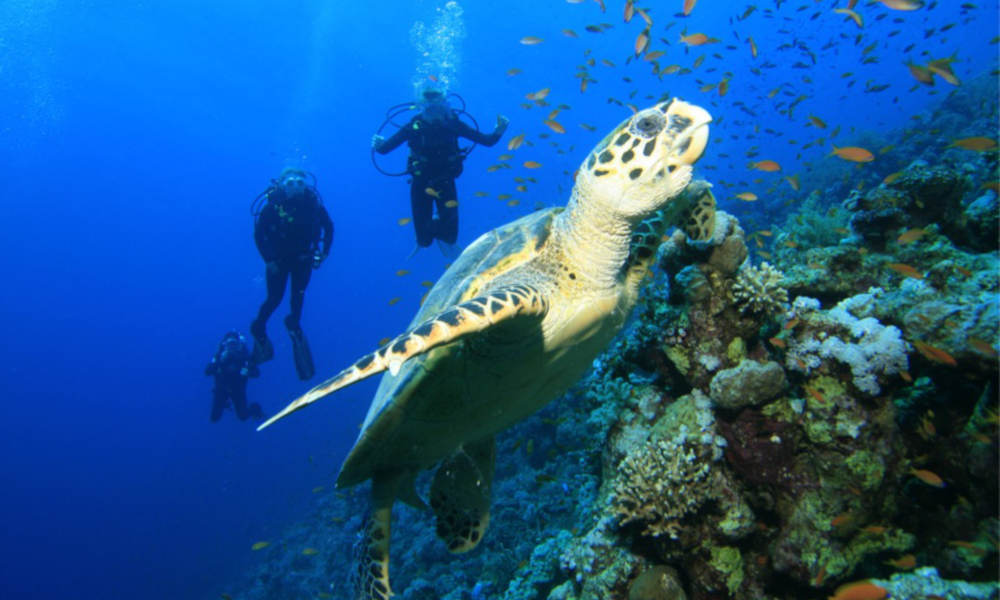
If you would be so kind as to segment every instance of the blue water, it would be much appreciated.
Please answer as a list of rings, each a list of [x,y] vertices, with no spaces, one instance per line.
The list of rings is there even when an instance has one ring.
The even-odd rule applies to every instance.
[[[368,145],[388,106],[409,100],[433,68],[415,51],[410,32],[418,20],[434,35],[436,19],[465,31],[428,57],[486,131],[500,112],[511,118],[510,131],[496,148],[474,150],[460,179],[461,245],[538,205],[564,204],[574,170],[589,148],[631,111],[608,98],[644,107],[666,92],[706,106],[718,120],[700,174],[764,196],[778,177],[747,170],[751,147],[804,179],[828,157],[830,144],[800,152],[798,145],[842,127],[836,145],[853,145],[859,132],[897,129],[947,96],[949,84],[918,88],[903,63],[955,56],[954,71],[963,81],[996,69],[997,5],[989,2],[967,11],[947,2],[904,13],[862,0],[863,30],[831,11],[833,1],[764,3],[743,22],[735,19],[748,5],[702,0],[686,20],[674,17],[681,0],[653,9],[652,50],[665,50],[660,66],[706,60],[692,74],[653,76],[646,61],[626,63],[643,23],[622,23],[623,3],[610,1],[604,15],[596,2],[464,1],[442,13],[443,2],[387,0],[376,4],[303,1],[125,3],[6,0],[0,7],[0,249],[5,277],[0,306],[5,342],[0,350],[5,411],[0,428],[0,598],[212,598],[255,561],[251,543],[274,536],[309,510],[314,486],[330,486],[372,396],[374,381],[354,386],[260,434],[228,413],[217,425],[208,421],[211,381],[201,373],[223,331],[247,327],[264,295],[263,266],[253,245],[249,203],[285,165],[313,170],[337,231],[331,258],[312,278],[303,318],[321,378],[330,375],[406,326],[424,289],[419,281],[437,279],[448,261],[434,246],[406,260],[414,245],[411,227],[396,224],[410,212],[406,182],[374,171]],[[268,325],[278,355],[248,392],[270,415],[309,386],[296,379],[282,325],[283,306]],[[720,194],[723,208],[766,222],[777,201],[749,206]],[[486,171],[519,132],[534,143],[517,150],[513,170]],[[719,38],[719,43],[686,50],[676,41],[683,28]],[[568,133],[539,139],[547,113],[561,103],[571,105],[556,117]],[[594,81],[582,95],[574,73],[591,55],[599,62],[586,70]],[[550,106],[523,109],[524,95],[548,87]],[[723,78],[732,73],[727,95],[698,90]],[[402,169],[404,149],[380,160],[389,169]],[[515,192],[513,176],[536,177],[525,193]],[[805,96],[790,118],[777,111],[800,94]],[[874,42],[878,62],[863,64],[863,49]],[[806,126],[809,113],[826,121],[827,131]],[[613,23],[604,33],[588,33],[586,24]],[[865,93],[866,82],[891,85],[883,92]],[[761,55],[752,59],[745,37],[753,36]],[[518,207],[496,199],[498,193],[514,194]],[[545,38],[538,46],[518,43],[528,35]],[[526,159],[544,164],[535,171],[520,167]],[[950,32],[925,32],[955,22]]]

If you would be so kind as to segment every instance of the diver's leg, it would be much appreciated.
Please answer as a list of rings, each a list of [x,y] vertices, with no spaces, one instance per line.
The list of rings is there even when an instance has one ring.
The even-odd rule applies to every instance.
[[[213,423],[218,421],[221,419],[222,413],[227,403],[227,398],[225,388],[221,383],[217,377],[213,391],[213,402],[210,415],[210,419]]]
[[[432,197],[426,193],[429,181],[422,177],[414,177],[411,186],[411,207],[416,240],[418,247],[428,247],[434,238],[433,227],[433,214]]]
[[[304,301],[304,297],[305,291],[310,281],[312,272],[312,264],[307,260],[301,260],[293,266],[290,273],[291,279],[290,313],[285,321],[286,327],[298,329],[300,326],[300,322]]]
[[[251,322],[250,331],[254,340],[254,345],[252,353],[252,359],[255,364],[260,364],[272,359],[274,354],[273,346],[266,334],[266,322],[281,303],[289,275],[289,270],[285,264],[278,262],[271,268],[267,268],[265,273],[267,292],[267,297],[260,307],[256,318]]]
[[[240,421],[245,421],[249,416],[246,395],[246,381],[243,377],[234,376],[228,383],[235,413]]]
[[[435,237],[445,243],[452,244],[456,242],[458,230],[458,210],[456,184],[453,178],[438,182],[439,197],[437,201],[437,209],[438,217]]]

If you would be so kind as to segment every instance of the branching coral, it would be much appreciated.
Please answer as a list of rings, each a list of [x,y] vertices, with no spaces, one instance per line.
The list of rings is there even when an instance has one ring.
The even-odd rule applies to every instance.
[[[712,463],[720,458],[723,439],[715,435],[714,419],[710,410],[710,401],[697,391],[691,395],[679,400],[672,406],[677,412],[688,411],[694,415],[698,430],[692,431],[688,425],[680,425],[672,436],[656,435],[631,450],[621,462],[612,504],[620,525],[638,523],[644,525],[644,534],[655,537],[667,534],[674,539],[678,537],[681,519],[697,510],[707,500],[715,496],[715,480]]]
[[[775,313],[782,310],[788,299],[788,291],[780,285],[784,279],[784,274],[765,261],[758,267],[746,265],[740,270],[732,286],[733,295],[737,303],[742,305],[740,310],[742,314],[750,313]]]

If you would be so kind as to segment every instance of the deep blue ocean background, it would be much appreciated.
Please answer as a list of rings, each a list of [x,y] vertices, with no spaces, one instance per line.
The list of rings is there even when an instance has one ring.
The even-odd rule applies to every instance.
[[[841,127],[835,145],[854,145],[863,132],[888,133],[939,102],[953,89],[941,80],[932,88],[918,85],[902,63],[955,56],[954,71],[963,80],[996,71],[997,4],[932,3],[915,12],[899,12],[862,0],[855,9],[865,17],[864,29],[830,10],[847,2],[762,2],[747,19],[737,20],[750,4],[701,0],[689,18],[677,18],[682,1],[647,3],[654,22],[650,49],[667,52],[658,62],[689,67],[702,54],[706,61],[692,73],[653,77],[648,62],[630,57],[643,20],[622,23],[623,2],[608,0],[605,14],[596,2],[461,0],[459,12],[437,1],[153,2],[6,0],[0,6],[0,224],[3,418],[0,427],[0,598],[213,598],[258,559],[249,546],[275,535],[310,509],[316,485],[330,487],[372,397],[375,381],[359,384],[259,434],[228,412],[217,425],[209,422],[211,380],[201,373],[226,329],[246,329],[264,295],[263,265],[253,244],[249,203],[285,165],[312,170],[337,229],[332,256],[312,278],[303,319],[320,375],[309,384],[296,380],[280,308],[268,326],[278,354],[248,390],[268,414],[406,327],[424,290],[421,280],[436,280],[448,260],[433,246],[406,260],[414,245],[411,227],[396,224],[410,213],[406,181],[379,175],[370,162],[369,143],[390,105],[410,101],[427,74],[427,60],[449,60],[440,70],[486,132],[500,112],[511,119],[510,131],[496,148],[474,150],[459,181],[460,245],[536,207],[565,203],[575,168],[594,144],[631,111],[608,98],[644,108],[666,92],[707,107],[719,123],[697,172],[762,197],[752,205],[718,193],[722,208],[765,225],[777,220],[790,187],[768,196],[745,154],[755,146],[809,188],[810,173],[829,163],[830,142],[802,151],[800,145]],[[417,20],[432,30],[441,14],[454,34],[457,14],[465,33],[420,59],[410,36]],[[486,171],[519,132],[535,143],[517,150],[513,170]],[[717,44],[687,49],[676,41],[684,28],[717,37]],[[548,87],[550,107],[523,109],[524,95]],[[575,75],[589,49],[596,60],[584,94]],[[569,104],[557,117],[568,133],[555,135],[542,122],[552,107]],[[405,149],[380,160],[388,169],[402,169]],[[727,95],[699,89],[722,79],[731,73]],[[525,193],[514,192],[513,176],[536,177]],[[863,63],[863,49],[873,43],[878,62]],[[612,23],[602,34],[584,31],[586,24]],[[810,113],[827,122],[826,131],[807,125]],[[779,112],[800,95],[806,96],[790,116]],[[502,192],[522,200],[517,207],[495,198]],[[761,55],[752,58],[746,37],[752,35]],[[518,43],[526,35],[545,39],[535,46]],[[543,163],[536,171],[520,167],[526,159]],[[865,92],[866,84],[890,86],[881,92]]]

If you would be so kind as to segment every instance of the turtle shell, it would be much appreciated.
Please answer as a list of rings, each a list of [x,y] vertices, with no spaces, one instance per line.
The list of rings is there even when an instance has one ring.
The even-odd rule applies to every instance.
[[[502,369],[492,370],[476,362],[480,355],[467,351],[470,341],[465,340],[440,347],[407,360],[395,376],[387,372],[383,375],[358,439],[343,465],[337,483],[341,487],[357,484],[384,470],[418,470],[430,467],[463,443],[481,437],[503,427],[513,415],[497,415],[501,423],[482,423],[487,407],[471,407],[460,404],[470,386],[479,389],[498,386]],[[560,207],[539,211],[484,234],[469,246],[433,286],[407,329],[412,329],[449,307],[484,293],[496,278],[535,258],[548,239]],[[532,340],[524,340],[525,351],[530,352]],[[509,340],[516,346],[519,342],[515,334]]]

